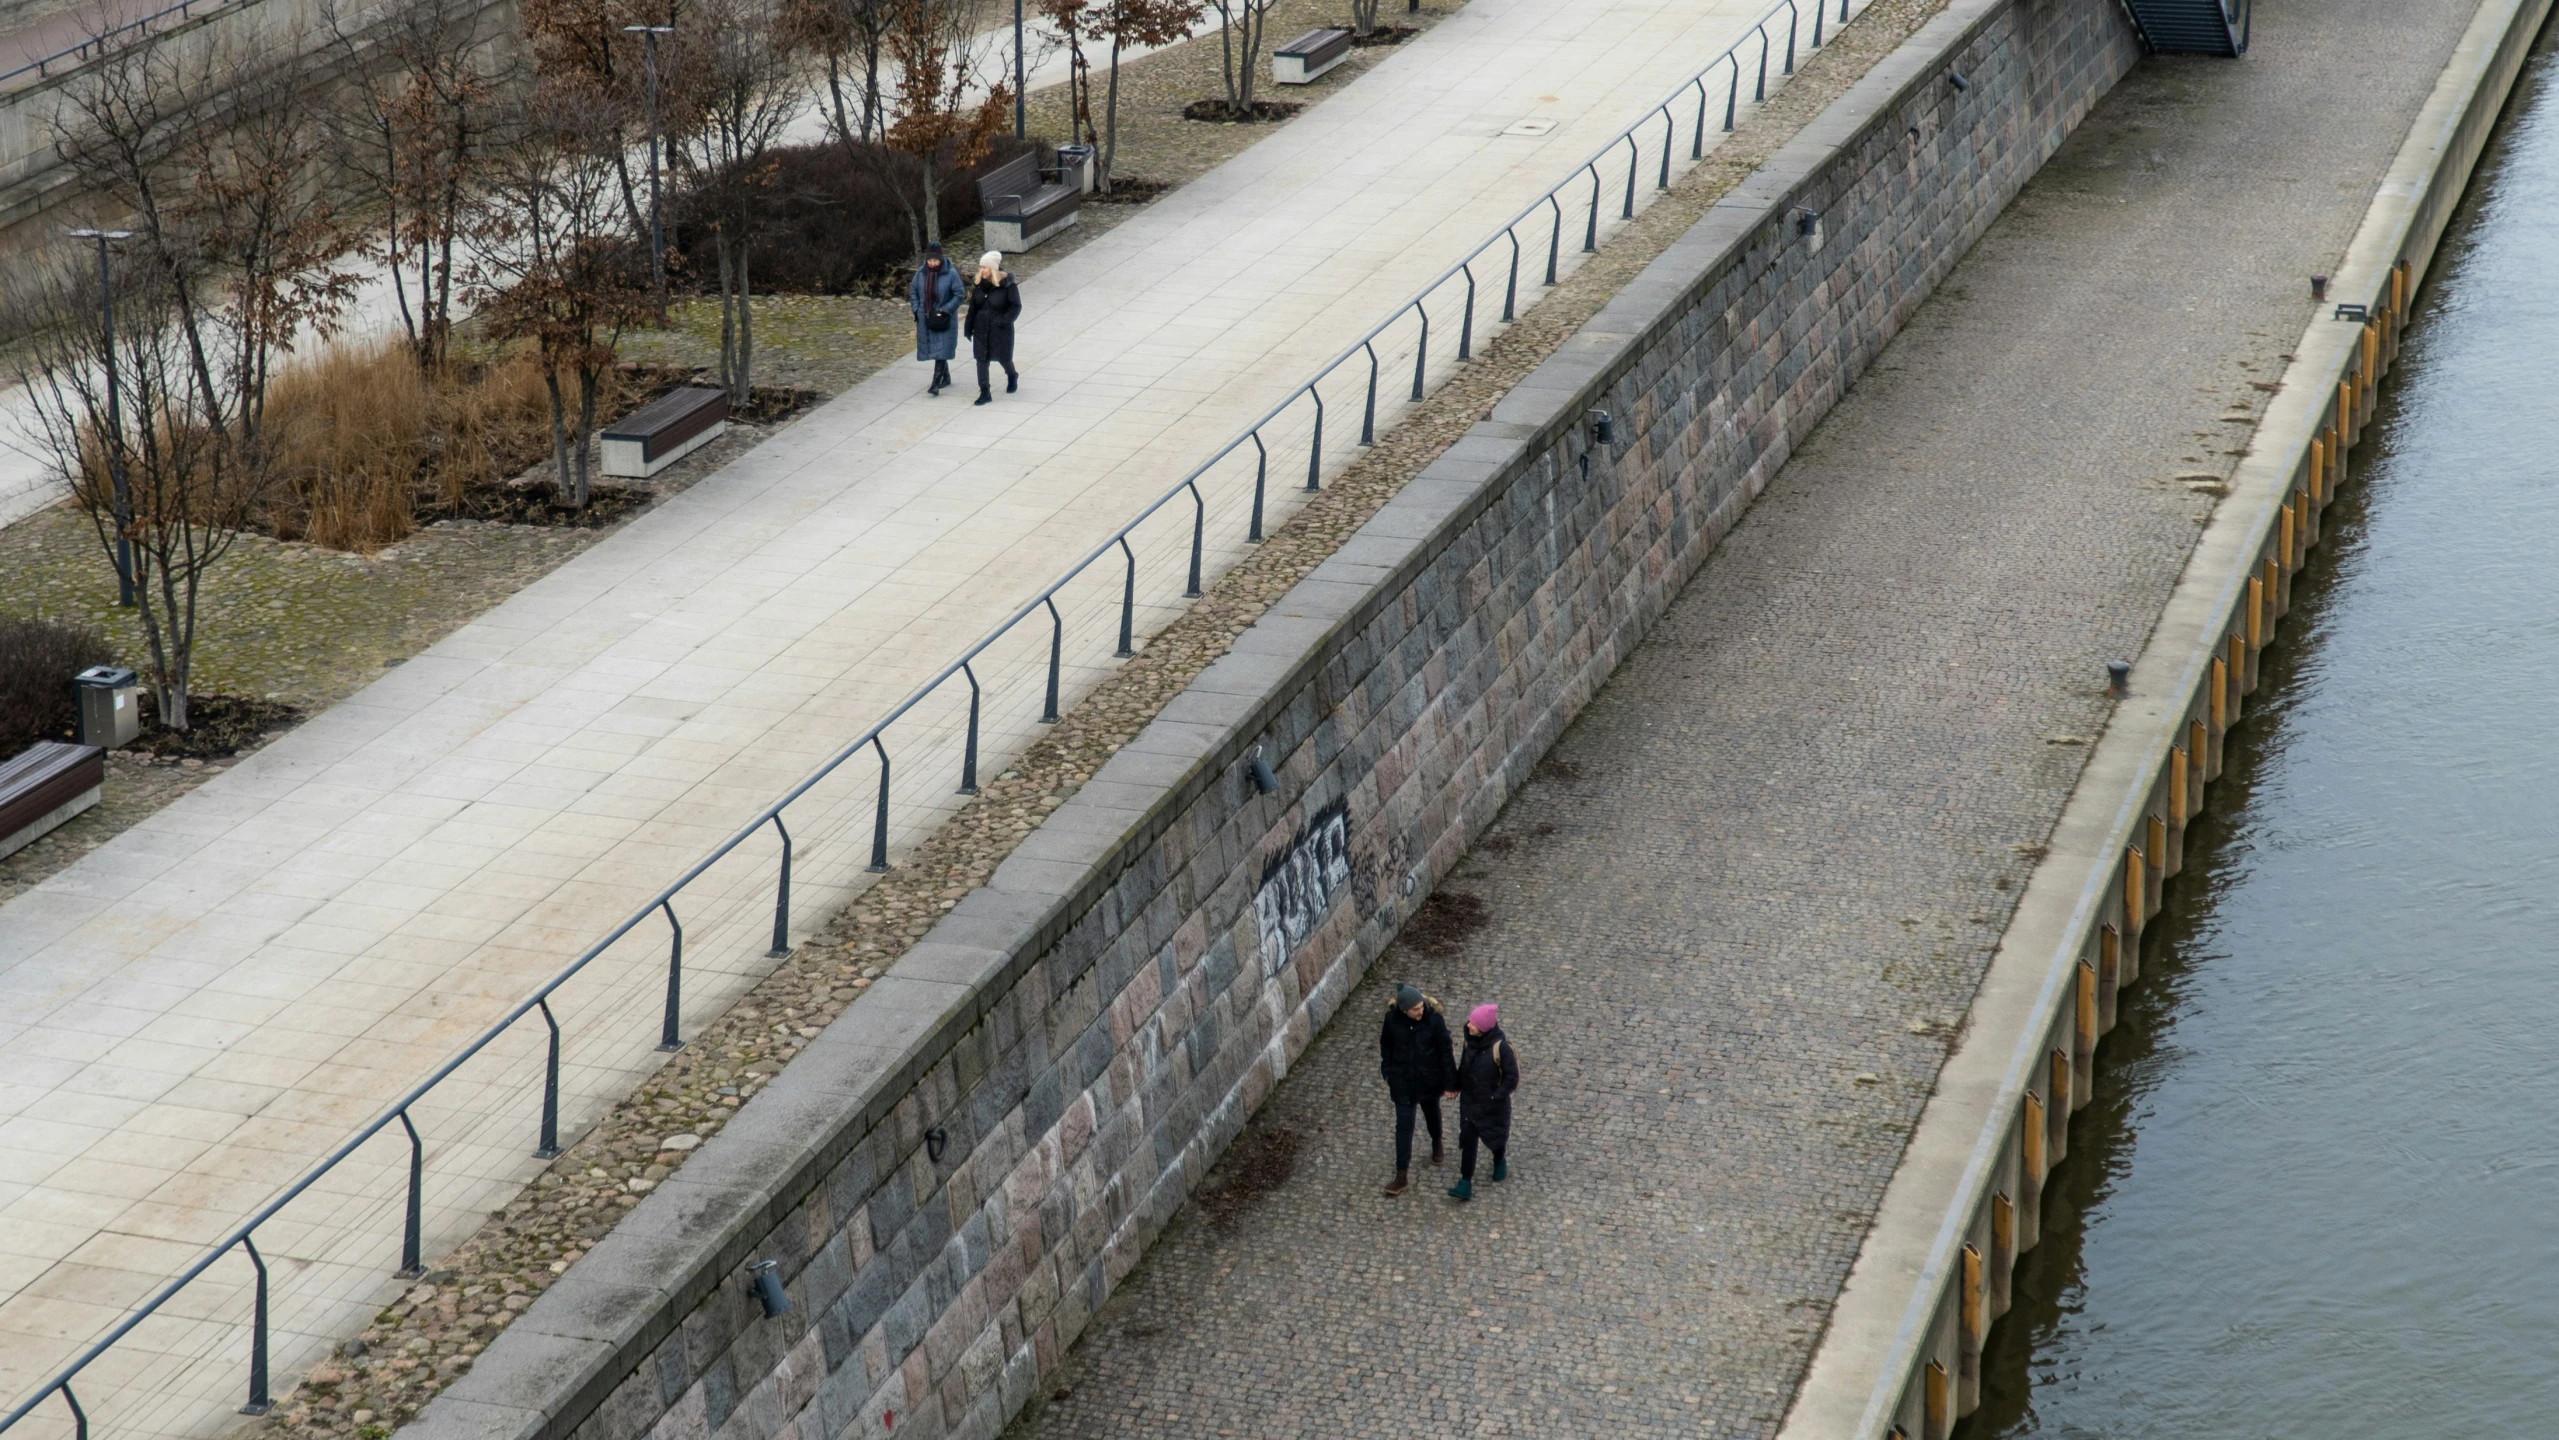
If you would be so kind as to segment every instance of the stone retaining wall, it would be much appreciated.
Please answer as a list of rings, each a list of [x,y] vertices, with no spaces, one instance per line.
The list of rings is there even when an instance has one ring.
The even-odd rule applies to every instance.
[[[1407,916],[1661,612],[1751,498],[2138,52],[2113,0],[1956,0],[1724,200],[1249,632],[699,1152],[493,1343],[472,1371],[408,1428],[415,1440],[576,1435],[601,1440],[835,1440],[843,1435],[991,1435],[1018,1410]],[[770,1259],[792,1301],[766,1318],[746,1267]],[[1278,782],[1264,794],[1251,773],[1258,753]]]

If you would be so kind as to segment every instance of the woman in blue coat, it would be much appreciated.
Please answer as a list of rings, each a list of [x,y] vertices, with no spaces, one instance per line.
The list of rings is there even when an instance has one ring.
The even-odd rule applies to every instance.
[[[910,280],[910,307],[916,323],[917,360],[933,362],[933,376],[927,396],[935,396],[952,382],[948,363],[955,357],[959,330],[958,314],[965,291],[939,244],[928,245],[925,258]]]

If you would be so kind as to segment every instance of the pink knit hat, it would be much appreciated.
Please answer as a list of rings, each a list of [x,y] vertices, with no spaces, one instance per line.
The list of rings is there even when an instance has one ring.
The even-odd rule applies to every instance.
[[[1468,1015],[1467,1024],[1479,1033],[1488,1033],[1499,1025],[1499,1007],[1492,1003],[1485,1003],[1474,1008]]]

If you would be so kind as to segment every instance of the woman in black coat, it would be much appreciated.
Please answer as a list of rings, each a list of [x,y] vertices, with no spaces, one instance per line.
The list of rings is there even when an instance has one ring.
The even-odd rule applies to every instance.
[[[1437,1002],[1409,985],[1400,985],[1383,1021],[1380,1036],[1381,1074],[1387,1083],[1396,1113],[1396,1159],[1394,1179],[1383,1192],[1391,1197],[1407,1190],[1416,1110],[1425,1118],[1431,1142],[1430,1164],[1439,1165],[1443,1159],[1441,1097],[1453,1092],[1452,1040]]]
[[[1491,1181],[1506,1180],[1506,1150],[1511,1117],[1511,1098],[1520,1083],[1516,1056],[1500,1027],[1498,1007],[1490,1003],[1477,1006],[1468,1016],[1464,1046],[1456,1064],[1456,1092],[1459,1098],[1461,1168],[1458,1183],[1447,1192],[1453,1199],[1472,1200],[1472,1181],[1479,1139],[1493,1154]]]
[[[971,340],[979,387],[976,405],[991,403],[990,361],[1000,364],[1007,378],[1007,394],[1016,391],[1019,378],[1013,362],[1014,324],[1021,311],[1021,300],[1014,276],[1003,270],[1001,252],[986,251],[969,290],[965,332]]]

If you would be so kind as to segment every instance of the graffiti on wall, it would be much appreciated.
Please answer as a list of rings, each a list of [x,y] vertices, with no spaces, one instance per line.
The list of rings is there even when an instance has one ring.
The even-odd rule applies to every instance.
[[[1266,974],[1275,974],[1327,915],[1352,880],[1346,800],[1338,800],[1312,818],[1280,855],[1268,864],[1253,902],[1260,933],[1260,951]]]

